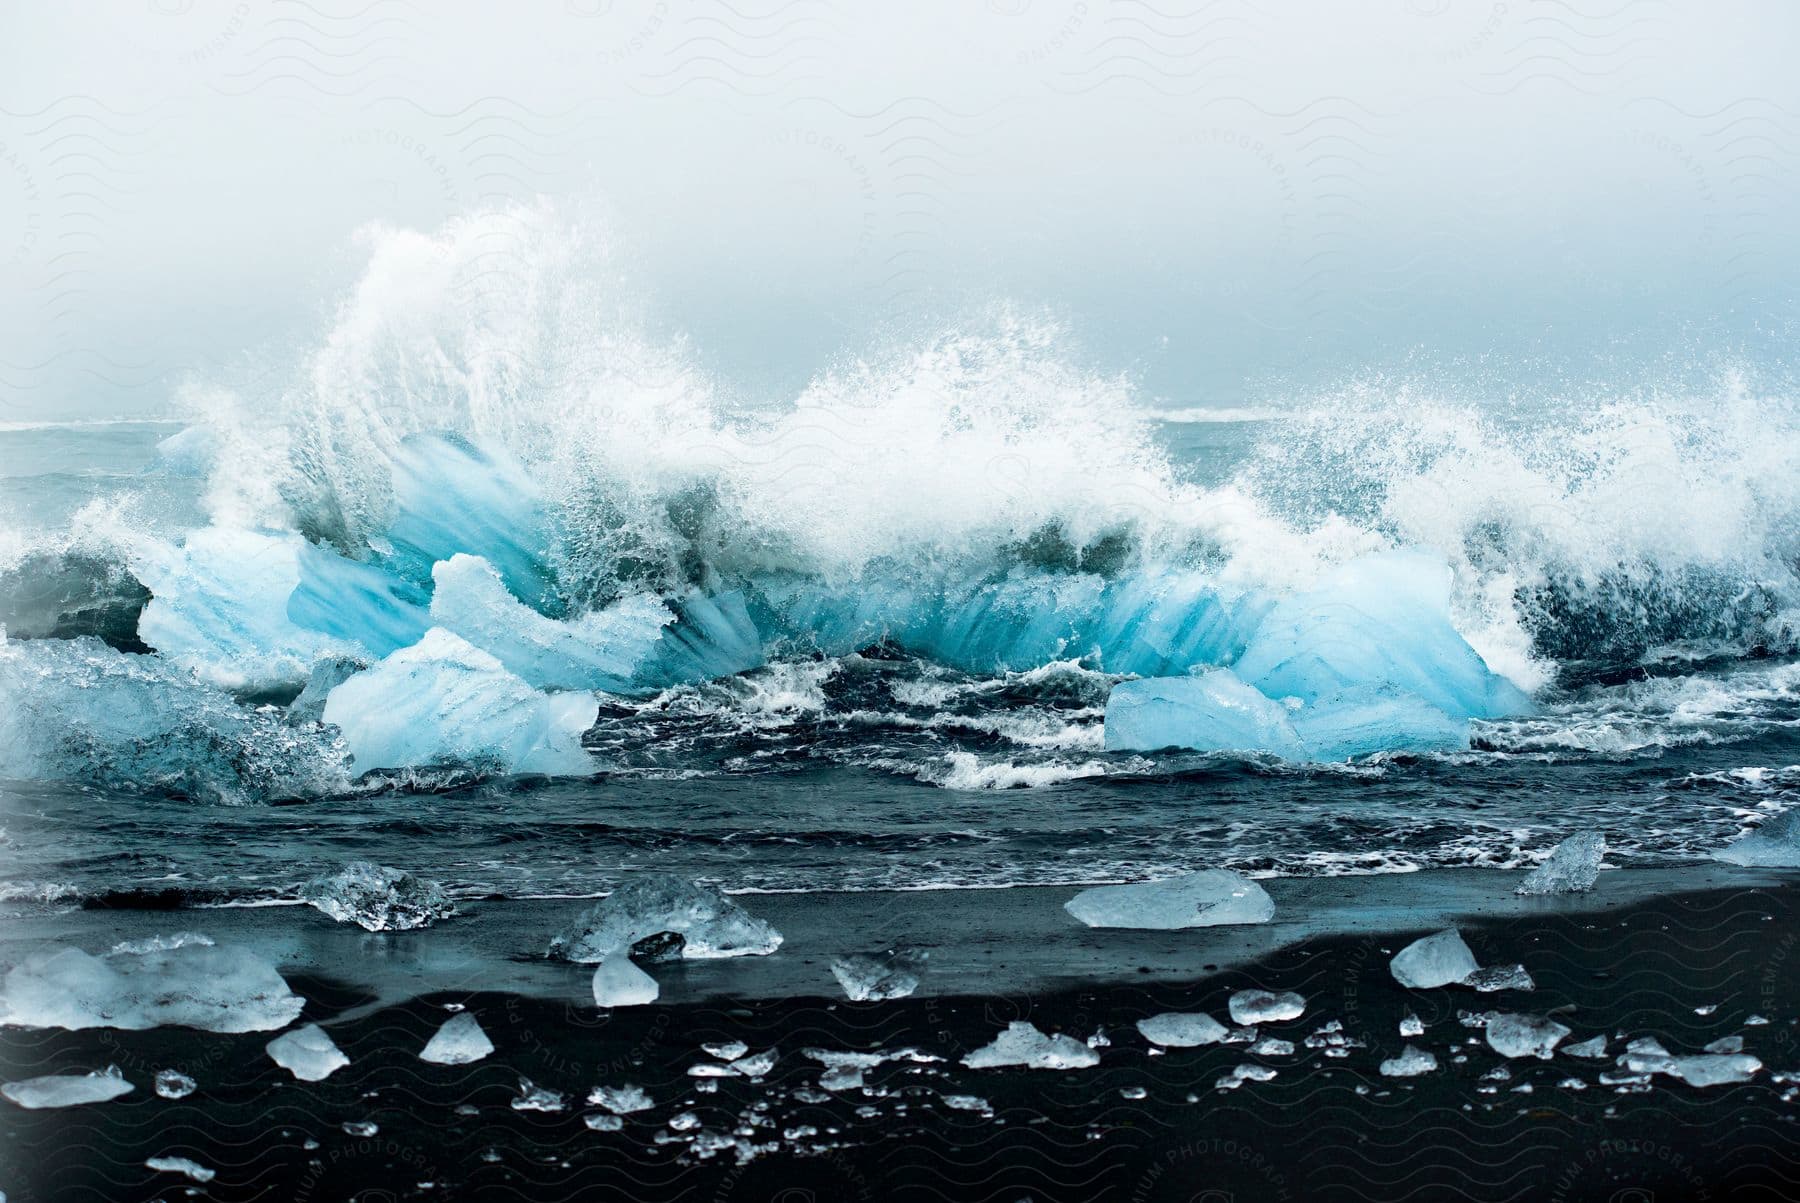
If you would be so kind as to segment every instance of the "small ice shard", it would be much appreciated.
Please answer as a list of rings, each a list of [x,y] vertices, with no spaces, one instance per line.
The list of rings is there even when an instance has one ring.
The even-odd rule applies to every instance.
[[[346,1134],[365,1139],[376,1135],[379,1131],[379,1127],[374,1121],[345,1121],[339,1126]]]
[[[195,1079],[174,1069],[163,1069],[156,1074],[154,1085],[155,1093],[161,1097],[173,1100],[183,1098],[193,1093],[197,1087]]]
[[[1265,923],[1274,915],[1273,902],[1259,884],[1229,870],[1213,869],[1152,881],[1125,885],[1103,886],[1083,890],[1064,906],[1071,915],[1091,927],[1166,930],[1205,926]]]
[[[1277,1071],[1273,1068],[1245,1063],[1235,1066],[1231,1072],[1215,1081],[1215,1088],[1221,1091],[1235,1089],[1247,1081],[1265,1082],[1273,1080],[1277,1075]]]
[[[1399,1022],[1399,1034],[1403,1037],[1415,1037],[1423,1035],[1424,1025],[1416,1014],[1408,1013]]]
[[[1607,1046],[1607,1037],[1602,1033],[1584,1041],[1563,1046],[1561,1050],[1563,1054],[1586,1059],[1599,1059],[1605,1057]]]
[[[927,953],[908,949],[897,949],[877,954],[856,954],[839,957],[832,962],[831,971],[850,1001],[876,1001],[896,999],[909,996],[917,989]]]
[[[214,1179],[216,1172],[188,1158],[167,1156],[149,1158],[145,1163],[146,1167],[155,1171],[181,1174],[196,1182],[207,1183]]]
[[[1580,832],[1566,838],[1553,849],[1548,859],[1529,872],[1515,891],[1521,895],[1546,895],[1587,892],[1594,887],[1605,850],[1604,836],[1597,832]]]
[[[1743,866],[1800,867],[1800,807],[1784,811],[1766,820],[1753,830],[1713,854],[1716,859]]]
[[[1531,991],[1535,989],[1535,983],[1522,964],[1513,964],[1479,968],[1463,980],[1463,984],[1483,993],[1506,990]]]
[[[353,923],[369,931],[398,931],[425,928],[437,919],[454,914],[456,909],[441,885],[396,868],[360,861],[348,864],[336,872],[317,876],[302,889],[302,899],[339,923]]]
[[[0,1095],[22,1108],[35,1110],[66,1107],[111,1100],[134,1090],[117,1066],[109,1066],[104,1070],[81,1075],[49,1075],[0,1085]]]
[[[1632,1055],[1650,1057],[1667,1057],[1671,1055],[1663,1044],[1654,1037],[1637,1037],[1627,1043],[1626,1051],[1627,1055]]]
[[[634,878],[577,917],[571,926],[551,942],[551,955],[575,962],[591,963],[605,960],[608,954],[664,932],[677,932],[685,938],[681,954],[688,959],[770,954],[782,943],[782,935],[767,923],[754,917],[718,889],[672,875],[660,874]]]
[[[1703,1051],[1710,1054],[1733,1054],[1743,1052],[1744,1042],[1742,1035],[1731,1035],[1714,1040],[1703,1047]]]
[[[730,1063],[733,1070],[740,1076],[748,1078],[757,1078],[767,1074],[773,1067],[777,1060],[777,1049],[772,1048],[759,1053],[747,1056]]]
[[[454,1014],[439,1027],[420,1054],[420,1059],[430,1063],[448,1065],[462,1065],[479,1061],[494,1052],[494,1046],[472,1012],[465,1011]]]
[[[304,1005],[271,964],[247,949],[185,934],[121,947],[97,957],[75,948],[53,948],[31,955],[8,972],[0,986],[0,1022],[20,1026],[70,1029],[109,1028],[136,1030],[175,1025],[224,1034],[282,1028],[298,1016]]]
[[[1569,1077],[1561,1080],[1557,1083],[1558,1088],[1574,1091],[1581,1091],[1586,1089],[1587,1085],[1583,1080],[1573,1077]]]
[[[616,1114],[592,1113],[584,1116],[584,1123],[590,1130],[615,1132],[623,1130],[623,1119]]]
[[[1274,992],[1258,989],[1248,989],[1235,992],[1229,998],[1228,1009],[1234,1023],[1244,1026],[1253,1026],[1264,1023],[1285,1021],[1299,1018],[1305,1011],[1304,997],[1295,992]]]
[[[969,1068],[991,1068],[1018,1066],[1035,1069],[1062,1070],[1091,1067],[1099,1063],[1099,1054],[1084,1043],[1064,1035],[1048,1036],[1027,1021],[1013,1021],[993,1042],[966,1055],[962,1063]]]
[[[1692,1086],[1702,1088],[1718,1085],[1748,1082],[1763,1068],[1761,1061],[1747,1054],[1729,1053],[1725,1054],[1706,1054],[1674,1057],[1672,1066],[1666,1071]]]
[[[511,1108],[518,1111],[545,1112],[559,1112],[565,1109],[565,1100],[563,1095],[553,1090],[537,1085],[527,1078],[521,1076],[519,1080],[519,1095],[511,1101]]]
[[[637,1006],[655,1002],[661,989],[655,979],[638,967],[621,951],[603,960],[592,976],[592,990],[596,1005],[605,1008]]]
[[[1556,1046],[1571,1032],[1569,1028],[1545,1017],[1505,1012],[1490,1013],[1485,1031],[1487,1043],[1496,1053],[1509,1058],[1531,1056],[1541,1059],[1550,1059]]]
[[[1438,1068],[1438,1061],[1433,1053],[1410,1043],[1404,1046],[1402,1051],[1397,1057],[1384,1060],[1379,1064],[1379,1071],[1384,1077],[1410,1077],[1435,1072]]]
[[[1392,959],[1390,966],[1393,977],[1402,986],[1414,989],[1430,989],[1461,983],[1479,969],[1475,957],[1454,927],[1414,941]]]
[[[1141,1034],[1153,1044],[1164,1047],[1197,1047],[1222,1042],[1227,1034],[1227,1027],[1205,1013],[1169,1013],[1161,1014],[1138,1021],[1136,1025]]]
[[[591,1105],[599,1106],[618,1115],[630,1114],[650,1109],[654,1104],[649,1095],[635,1084],[617,1087],[599,1086],[590,1091],[586,1101]]]
[[[744,1056],[749,1051],[748,1045],[739,1039],[720,1043],[703,1043],[701,1047],[708,1054],[726,1062],[735,1061]]]
[[[1128,1086],[1120,1089],[1121,1097],[1128,1100],[1141,1100],[1147,1098],[1147,1089],[1142,1086]]]
[[[988,1100],[975,1095],[951,1094],[940,1096],[941,1102],[950,1109],[974,1112],[991,1118],[992,1108]]]
[[[269,1056],[280,1066],[290,1071],[296,1079],[304,1081],[321,1081],[351,1062],[317,1024],[309,1024],[277,1037],[265,1046]]]
[[[1765,1017],[1759,1014],[1752,1014],[1744,1019],[1744,1026],[1760,1026],[1767,1025],[1770,1021]]]
[[[1274,1037],[1263,1037],[1250,1046],[1250,1051],[1253,1055],[1264,1056],[1288,1056],[1294,1054],[1295,1048],[1292,1042]]]
[[[852,1065],[838,1065],[827,1069],[819,1078],[819,1085],[822,1089],[835,1092],[860,1088],[864,1085],[864,1070],[860,1067]]]

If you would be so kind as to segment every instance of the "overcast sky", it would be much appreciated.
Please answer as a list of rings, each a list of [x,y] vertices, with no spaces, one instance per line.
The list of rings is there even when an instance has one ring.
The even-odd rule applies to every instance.
[[[304,344],[358,265],[351,234],[370,220],[430,229],[457,213],[545,195],[606,226],[646,303],[743,396],[787,397],[829,356],[1005,299],[1062,313],[1096,366],[1136,373],[1147,395],[1190,405],[1266,399],[1361,371],[1477,357],[1633,372],[1643,360],[1738,350],[1780,358],[1791,337],[1800,187],[1800,8],[1778,0],[1683,4],[1653,0],[1370,0],[1366,3],[979,0],[856,6],[841,0],[533,0],[463,7],[392,0],[73,0],[0,9],[0,419],[155,412],[185,371],[203,374],[255,348]]]

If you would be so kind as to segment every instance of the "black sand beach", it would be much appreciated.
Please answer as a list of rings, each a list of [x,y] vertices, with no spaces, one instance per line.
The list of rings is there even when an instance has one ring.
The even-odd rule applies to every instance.
[[[1700,870],[1603,875],[1597,893],[1579,900],[1516,900],[1510,874],[1480,872],[1272,884],[1289,928],[1314,928],[1284,943],[1281,927],[1153,933],[1086,930],[1061,912],[1062,890],[742,898],[789,934],[772,957],[654,967],[665,993],[658,1005],[600,1013],[586,997],[588,971],[536,960],[511,961],[530,989],[495,990],[491,964],[473,975],[482,984],[385,1002],[380,995],[415,968],[381,976],[382,949],[472,935],[475,916],[406,937],[344,937],[362,950],[333,973],[283,960],[283,971],[352,1063],[321,1083],[295,1082],[263,1053],[271,1033],[225,1036],[179,1031],[0,1031],[0,1076],[8,1080],[117,1065],[137,1089],[113,1102],[49,1111],[0,1110],[0,1188],[8,1201],[198,1197],[224,1199],[1023,1199],[1698,1199],[1791,1197],[1800,1186],[1800,1104],[1781,1074],[1800,1069],[1800,892],[1776,875]],[[1132,1025],[1155,1012],[1201,1010],[1222,1018],[1230,992],[1250,986],[1301,992],[1306,1014],[1261,1030],[1296,1045],[1293,1054],[1253,1053],[1243,1044],[1155,1052]],[[827,988],[832,943],[904,936],[923,923],[938,926],[931,971],[915,998],[851,1004]],[[1525,963],[1535,991],[1402,990],[1389,974],[1389,957],[1443,917],[1456,919],[1482,964]],[[1653,1036],[1677,1054],[1734,1034],[1765,1067],[1750,1083],[1698,1089],[1662,1075],[1644,1086],[1601,1083],[1627,1038]],[[93,946],[143,929],[199,928],[224,939],[254,939],[258,911],[80,913],[13,923],[4,956],[60,927],[62,939]],[[1458,1012],[1550,1012],[1581,1039],[1610,1036],[1608,1059],[1503,1060]],[[964,1068],[959,1060],[1015,1019],[1098,1043],[1099,1065],[1070,1071]],[[416,1054],[455,1003],[477,1014],[497,1052],[468,1067],[426,1065]],[[911,1048],[940,1060],[900,1060],[867,1070],[863,1087],[820,1089],[821,1064],[804,1052]],[[735,1040],[778,1056],[763,1078],[689,1076],[704,1043]],[[587,1128],[589,1089],[639,1084],[655,1102],[611,1132]],[[1399,1019],[1417,1014],[1440,1070],[1414,1079],[1383,1078],[1377,1065],[1400,1051]],[[565,1096],[562,1111],[517,1111],[521,1077]],[[162,1068],[179,1068],[200,1083],[186,1099],[159,1099],[150,1086]],[[144,1163],[179,1156],[217,1172],[205,1185]],[[1331,1020],[1353,1043],[1341,1057],[1304,1042]],[[1266,1066],[1275,1076],[1218,1089],[1238,1065]],[[853,930],[847,897],[887,922]],[[818,984],[797,997],[772,988],[781,976]]]

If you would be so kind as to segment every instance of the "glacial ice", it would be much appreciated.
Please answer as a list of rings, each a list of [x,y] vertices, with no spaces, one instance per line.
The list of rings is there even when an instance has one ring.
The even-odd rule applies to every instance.
[[[425,586],[393,576],[375,564],[352,559],[308,542],[297,553],[298,579],[286,601],[286,616],[296,627],[313,632],[348,649],[359,649],[370,658],[381,658],[417,642],[433,624],[428,610],[429,596]]]
[[[318,1024],[308,1024],[276,1037],[265,1046],[268,1054],[279,1066],[288,1070],[298,1081],[322,1081],[351,1062]]]
[[[685,939],[681,955],[691,959],[771,954],[782,942],[782,935],[767,923],[754,917],[718,889],[664,873],[635,877],[575,918],[571,926],[552,940],[550,955],[571,961],[590,963],[602,961],[615,950],[627,949],[644,938],[666,932],[680,933]]]
[[[1713,854],[1718,860],[1745,866],[1800,867],[1800,807],[1795,807],[1765,820],[1756,828]]]
[[[562,1112],[566,1106],[566,1099],[560,1092],[538,1085],[522,1075],[518,1083],[518,1096],[513,1099],[510,1105],[513,1110],[525,1112]]]
[[[1399,1021],[1398,1030],[1400,1035],[1404,1037],[1415,1037],[1423,1035],[1425,1025],[1417,1015],[1409,1012]]]
[[[1292,760],[1308,759],[1308,752],[1291,723],[1288,709],[1242,681],[1230,669],[1216,669],[1196,676],[1140,679],[1120,683],[1108,695],[1104,721],[1105,746],[1109,750],[1154,751],[1170,747],[1227,752],[1266,752]]]
[[[1351,687],[1305,703],[1293,712],[1292,723],[1311,760],[1334,762],[1377,752],[1422,752],[1462,749],[1468,746],[1468,721],[1450,716],[1423,699],[1384,683]]]
[[[1579,832],[1564,839],[1552,851],[1548,859],[1533,869],[1518,886],[1516,892],[1521,895],[1543,895],[1587,892],[1594,887],[1605,850],[1604,836],[1597,832]]]
[[[56,1108],[108,1101],[130,1092],[134,1089],[115,1065],[104,1070],[81,1075],[49,1075],[0,1085],[0,1095],[22,1108],[34,1110]]]
[[[1410,1077],[1435,1072],[1439,1067],[1435,1054],[1410,1043],[1404,1046],[1402,1051],[1397,1057],[1383,1060],[1378,1067],[1381,1075],[1391,1077]]]
[[[1606,1055],[1607,1039],[1603,1033],[1577,1043],[1565,1045],[1560,1049],[1563,1054],[1586,1059],[1600,1059]]]
[[[1068,913],[1089,926],[1164,930],[1205,926],[1265,923],[1274,915],[1274,904],[1262,886],[1232,871],[1215,869],[1141,883],[1094,887],[1082,891],[1064,905]]]
[[[1274,992],[1258,989],[1247,989],[1234,992],[1228,1000],[1228,1009],[1234,1023],[1244,1026],[1254,1026],[1264,1023],[1285,1021],[1298,1018],[1305,1012],[1305,999],[1295,992]]]
[[[1391,974],[1400,985],[1413,989],[1429,989],[1461,983],[1480,968],[1457,929],[1451,928],[1417,940],[1399,952],[1390,963]]]
[[[587,1098],[588,1104],[599,1106],[617,1115],[631,1114],[652,1108],[655,1104],[648,1094],[638,1086],[627,1085],[618,1087],[599,1086],[592,1089]]]
[[[658,999],[660,988],[655,979],[634,964],[622,949],[615,949],[595,970],[592,981],[592,993],[597,1007],[608,1008],[646,1005]]]
[[[193,1093],[198,1088],[195,1079],[174,1069],[162,1069],[156,1074],[154,1084],[155,1093],[160,1097],[172,1100],[183,1098]]]
[[[155,1171],[181,1174],[193,1181],[200,1183],[206,1183],[212,1181],[216,1175],[215,1171],[187,1158],[171,1156],[159,1156],[146,1159],[145,1167]]]
[[[994,1041],[965,1055],[961,1063],[970,1068],[992,1068],[1019,1066],[1035,1069],[1062,1070],[1092,1067],[1099,1063],[1099,1054],[1084,1043],[1065,1035],[1048,1036],[1027,1021],[1013,1021]]]
[[[839,957],[832,962],[831,971],[850,1001],[880,1001],[907,997],[917,989],[927,956],[925,952],[907,949],[897,949],[875,954],[855,954]]]
[[[579,741],[597,715],[596,699],[588,693],[542,694],[505,669],[498,660],[449,631],[434,627],[417,644],[399,651],[332,689],[324,708],[324,721],[339,727],[359,772],[440,764],[493,765],[506,772],[582,776],[593,771],[594,763]]]
[[[1511,963],[1504,965],[1479,968],[1464,979],[1462,983],[1478,992],[1487,993],[1505,990],[1530,991],[1535,990],[1535,982],[1522,964]]]
[[[0,1023],[28,1027],[69,1029],[104,1028],[139,1030],[171,1025],[227,1033],[277,1029],[297,1018],[304,1005],[270,963],[242,947],[215,944],[203,937],[155,942],[139,949],[126,946],[98,957],[70,947],[34,953],[8,972],[0,986]]]
[[[592,1113],[583,1117],[584,1123],[590,1130],[612,1132],[622,1131],[624,1126],[622,1118],[617,1115]]]
[[[470,1064],[481,1060],[494,1052],[494,1046],[473,1013],[465,1011],[454,1014],[439,1027],[420,1053],[420,1059],[428,1063],[448,1065]]]
[[[396,868],[362,861],[349,863],[337,872],[317,876],[304,887],[301,894],[305,901],[339,923],[354,923],[368,931],[402,931],[426,927],[436,920],[454,914],[456,909],[441,885]]]
[[[1530,1056],[1545,1060],[1550,1059],[1557,1045],[1571,1033],[1568,1027],[1546,1017],[1506,1012],[1495,1012],[1488,1015],[1485,1030],[1487,1043],[1494,1051],[1507,1058],[1516,1058]]]

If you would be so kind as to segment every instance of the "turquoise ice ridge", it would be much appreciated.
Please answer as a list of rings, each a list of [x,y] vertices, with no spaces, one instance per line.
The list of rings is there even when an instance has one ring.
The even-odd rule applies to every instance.
[[[1527,694],[1493,671],[1452,626],[1449,615],[1451,573],[1447,566],[1424,552],[1403,551],[1365,557],[1340,567],[1315,590],[1284,599],[1269,609],[1231,665],[1182,677],[1154,677],[1121,683],[1110,693],[1104,718],[1107,749],[1153,751],[1172,747],[1211,752],[1264,753],[1291,760],[1335,761],[1380,751],[1428,751],[1468,747],[1470,721],[1526,713],[1531,705]]]

